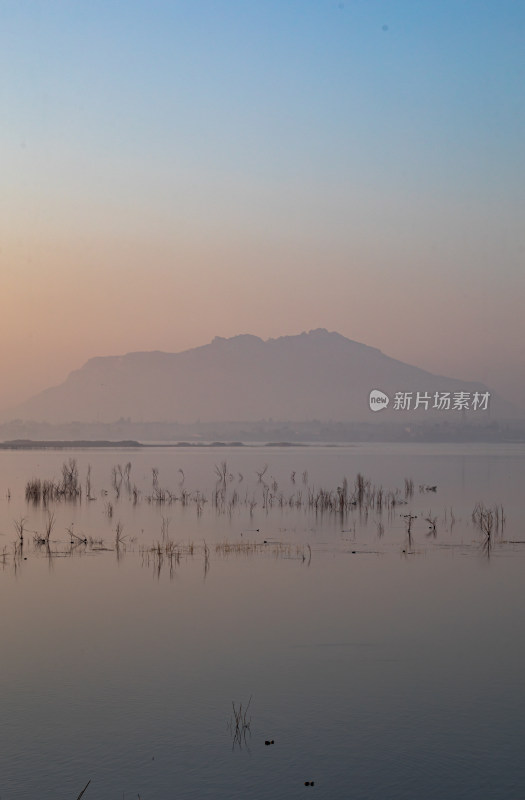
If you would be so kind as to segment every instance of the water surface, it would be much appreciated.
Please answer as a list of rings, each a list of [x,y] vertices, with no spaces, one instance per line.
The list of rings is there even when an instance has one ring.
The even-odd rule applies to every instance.
[[[525,778],[521,747],[525,731],[524,648],[521,619],[524,598],[525,536],[520,512],[525,452],[522,446],[361,445],[337,448],[266,448],[0,452],[0,549],[5,550],[0,581],[4,736],[0,756],[0,798],[75,798],[91,778],[84,800],[119,798],[295,798],[311,791],[324,798],[516,798],[524,792]],[[60,479],[62,463],[75,457],[84,490],[81,501],[51,503],[56,518],[48,547],[33,540],[43,533],[48,508],[25,502],[25,484],[32,477]],[[346,476],[351,494],[358,471],[386,491],[398,489],[399,505],[381,512],[356,505],[343,514],[307,504],[322,489],[337,491]],[[470,516],[477,502],[504,508],[505,526],[493,534],[490,548]],[[228,727],[233,707],[250,700],[250,726],[237,741]],[[123,485],[117,498],[112,482],[112,467],[128,463],[137,501]],[[214,506],[218,466],[227,461],[224,501]],[[157,486],[177,498],[160,504],[154,499],[153,469],[159,470]],[[169,542],[179,556],[157,558],[151,547]],[[85,478],[90,463],[93,501],[85,500]],[[23,519],[25,531],[22,552],[14,523]],[[405,499],[405,477],[413,479],[414,492]],[[409,537],[406,513],[414,517]],[[435,532],[424,517],[436,518]]]

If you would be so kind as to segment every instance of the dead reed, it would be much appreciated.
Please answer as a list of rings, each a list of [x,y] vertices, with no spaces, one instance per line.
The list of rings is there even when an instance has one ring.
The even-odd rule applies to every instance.
[[[59,482],[52,480],[42,480],[39,478],[33,478],[26,483],[25,493],[26,501],[31,502],[36,505],[42,503],[45,505],[51,501],[58,501],[62,500],[75,501],[80,500],[82,496],[82,488],[79,479],[78,467],[75,459],[71,458],[62,465],[62,478]]]
[[[26,518],[21,516],[18,520],[14,520],[14,526],[20,542],[23,543],[24,537]]]
[[[505,515],[503,505],[495,505],[491,508],[487,507],[482,503],[477,503],[472,513],[472,520],[475,526],[480,530],[484,537],[481,548],[489,559],[496,537],[501,537],[505,526]]]
[[[505,515],[503,505],[494,505],[491,509],[480,502],[476,504],[472,513],[472,520],[475,526],[484,534],[490,538],[494,534],[498,534],[503,531],[505,524]]]
[[[91,782],[91,778],[87,783],[83,790],[81,791],[76,800],[80,800],[87,789]]]
[[[115,530],[115,549],[118,551],[120,547],[125,545],[125,540],[126,538],[123,534],[123,527],[122,523],[118,520]]]
[[[251,695],[246,707],[243,707],[242,701],[237,708],[235,704],[232,700],[232,707],[233,713],[229,721],[227,726],[232,736],[232,741],[233,749],[236,745],[240,747],[247,744],[247,735],[250,734],[251,718],[248,718],[248,713],[252,699]]]
[[[55,523],[55,513],[48,510],[47,513],[47,517],[45,527],[45,531],[44,536],[47,542],[49,542],[51,533]]]
[[[427,517],[425,517],[425,521],[429,523],[429,530],[428,535],[435,537],[437,532],[436,530],[437,520],[437,516],[432,516],[430,510]]]
[[[234,476],[225,460],[215,465],[215,486],[211,494],[211,505],[218,513],[232,516],[238,509],[247,508],[252,518],[257,507],[268,513],[273,508],[290,508],[326,514],[338,514],[343,517],[358,512],[362,521],[366,521],[368,513],[382,514],[385,509],[390,516],[398,506],[408,503],[413,494],[414,482],[411,478],[404,478],[404,492],[398,488],[388,489],[373,485],[370,479],[358,472],[352,486],[345,475],[336,488],[317,487],[310,484],[307,469],[302,472],[303,489],[296,489],[296,470],[291,473],[290,478],[294,490],[290,493],[284,490],[272,476],[266,483],[265,478],[268,471],[268,464],[256,471],[257,483],[254,491],[246,490],[242,495],[237,487],[243,480],[242,474],[238,472],[238,481],[233,487]],[[61,481],[34,479],[26,483],[26,500],[35,504],[61,500],[79,500],[83,496],[75,459],[70,459],[62,465]],[[179,504],[183,507],[194,507],[197,515],[201,514],[208,499],[203,491],[186,489],[184,470],[178,469],[180,477],[176,491],[160,485],[158,468],[153,467],[151,491],[145,495],[146,502],[160,506]],[[125,466],[116,463],[111,470],[111,486],[114,496],[111,501],[107,500],[104,505],[104,512],[108,518],[112,519],[115,504],[119,504],[123,491],[136,506],[141,500],[141,494],[137,486],[131,483],[132,466],[129,461]],[[85,486],[86,497],[91,500],[95,499],[92,495],[91,468],[88,464]],[[420,485],[420,491],[435,491],[436,487]],[[108,490],[101,489],[102,496],[108,496]]]

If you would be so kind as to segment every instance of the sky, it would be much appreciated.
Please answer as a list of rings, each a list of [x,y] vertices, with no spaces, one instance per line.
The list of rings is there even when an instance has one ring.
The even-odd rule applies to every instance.
[[[215,337],[251,333],[266,339],[322,327],[377,348],[395,358],[447,376],[483,381],[512,401],[525,406],[525,153],[525,0],[489,0],[258,0],[0,0],[0,409],[61,381],[92,357],[149,349],[176,352],[208,343]]]

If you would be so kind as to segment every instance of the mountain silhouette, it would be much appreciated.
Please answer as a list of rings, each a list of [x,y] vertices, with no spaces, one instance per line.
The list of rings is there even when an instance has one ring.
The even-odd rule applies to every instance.
[[[377,349],[349,339],[335,332],[318,329],[296,335],[265,340],[248,334],[225,338],[217,337],[209,344],[178,353],[154,352],[135,352],[120,356],[92,358],[81,368],[72,372],[62,384],[47,389],[11,410],[11,418],[55,423],[72,421],[87,422],[109,422],[123,418],[135,421],[175,421],[179,422],[276,419],[293,421],[314,420],[364,421],[411,418],[430,419],[436,410],[399,411],[394,408],[394,392],[425,392],[432,396],[437,392],[489,392],[483,384],[439,376],[389,357]],[[520,416],[510,404],[491,393],[489,409],[485,416],[505,418]],[[388,408],[375,414],[369,407],[369,394],[376,388],[392,398]],[[461,411],[440,412],[456,422]],[[484,411],[471,412],[480,419]]]

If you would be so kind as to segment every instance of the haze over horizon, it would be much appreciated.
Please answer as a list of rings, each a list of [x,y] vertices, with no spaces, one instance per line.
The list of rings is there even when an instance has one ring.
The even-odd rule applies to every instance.
[[[525,138],[525,5],[514,2],[385,2],[240,2],[91,1],[25,0],[0,6],[0,95],[3,111],[0,156],[0,409],[60,383],[92,357],[150,351],[178,352],[246,332],[266,340],[322,327],[436,374],[482,382],[525,408],[525,327],[522,310],[525,293],[525,175],[522,143]]]

